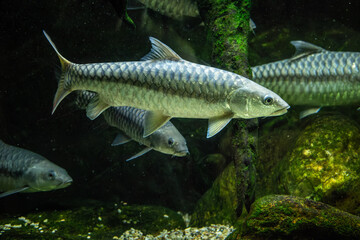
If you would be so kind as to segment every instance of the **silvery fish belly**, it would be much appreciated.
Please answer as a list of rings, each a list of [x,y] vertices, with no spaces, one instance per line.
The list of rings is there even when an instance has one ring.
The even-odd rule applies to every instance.
[[[73,179],[67,174],[66,170],[56,165],[40,155],[24,149],[12,146],[6,144],[0,140],[0,192],[5,192],[0,194],[0,198],[14,193],[21,192],[27,192],[48,191],[63,188],[69,186]]]
[[[288,104],[273,92],[248,79],[234,73],[215,68],[189,62],[182,59],[170,48],[158,40],[150,37],[152,49],[141,61],[129,62],[101,63],[87,64],[74,64],[62,57],[48,36],[43,32],[57,53],[62,65],[62,73],[54,100],[53,113],[61,100],[74,90],[89,90],[98,94],[89,105],[87,109],[87,116],[91,119],[95,118],[110,106],[129,106],[146,110],[144,128],[144,137],[148,136],[162,126],[172,117],[193,118],[202,118],[209,119],[208,137],[215,135],[233,118],[252,118],[281,115],[287,112]]]
[[[115,127],[121,131],[112,143],[113,146],[119,145],[134,140],[147,147],[139,153],[128,159],[127,161],[131,160],[144,154],[153,149],[157,151],[175,156],[184,156],[188,154],[188,150],[185,138],[181,134],[170,121],[165,124],[149,136],[143,138],[145,115],[146,111],[131,107],[126,106],[122,107],[111,107],[104,111],[102,114],[109,125]],[[96,93],[85,91],[80,91],[76,100],[77,105],[81,108],[86,108],[89,103],[96,95]]]
[[[319,107],[324,106],[355,105],[359,106],[360,102],[360,52],[338,52],[328,51],[315,45],[301,41],[294,41],[290,43],[296,47],[296,52],[293,58],[257,66],[252,68],[253,76],[253,80],[277,93],[287,102],[291,105],[298,105],[315,106]]]

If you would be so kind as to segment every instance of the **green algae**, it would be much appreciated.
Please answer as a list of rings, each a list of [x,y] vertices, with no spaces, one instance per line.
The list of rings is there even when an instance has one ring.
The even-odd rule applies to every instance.
[[[248,65],[247,57],[248,53],[247,37],[250,31],[249,23],[251,2],[250,0],[237,1],[221,0],[197,0],[201,9],[208,9],[209,11],[201,12],[207,26],[208,39],[212,42],[212,60],[219,66],[230,71],[232,71],[244,76],[251,76],[251,71]]]
[[[132,227],[136,228],[147,234],[153,234],[161,231],[165,229],[184,228],[185,224],[181,215],[164,207],[128,205],[125,202],[111,206],[103,207],[83,207],[69,210],[31,213],[24,216],[10,217],[0,219],[1,233],[1,239],[88,239],[92,238],[97,239],[111,239],[115,236],[119,236],[124,232]]]
[[[287,190],[290,194],[324,202],[335,205],[341,209],[354,213],[354,209],[350,209],[341,205],[338,201],[348,197],[352,198],[359,195],[353,186],[359,186],[360,162],[360,128],[352,120],[340,115],[328,115],[314,118],[312,122],[306,126],[298,138],[293,150],[289,153],[288,162],[283,164],[288,165],[287,169],[282,175],[282,182],[286,183]]]
[[[216,180],[211,189],[207,191],[197,204],[195,211],[192,217],[192,225],[197,226],[205,225],[211,223],[232,223],[242,212],[243,205],[249,206],[254,192],[253,184],[255,175],[249,165],[255,156],[254,146],[257,139],[248,134],[248,123],[244,121],[236,121],[235,126],[235,136],[231,136],[231,148],[227,150],[231,152],[230,157],[233,161]],[[251,0],[238,1],[220,0],[197,0],[201,15],[205,23],[208,41],[211,42],[212,50],[212,60],[217,66],[244,76],[251,76],[251,70],[247,62],[248,51],[247,38],[250,31],[250,25],[249,27]]]
[[[243,239],[267,239],[271,238],[282,239],[291,239],[294,237],[305,239],[354,239],[360,237],[360,218],[325,204],[311,200],[292,196],[278,195],[270,195],[259,199],[255,202],[244,224],[241,235]],[[228,239],[240,239],[235,237]],[[239,231],[238,234],[234,234],[233,237],[236,235],[239,236]]]

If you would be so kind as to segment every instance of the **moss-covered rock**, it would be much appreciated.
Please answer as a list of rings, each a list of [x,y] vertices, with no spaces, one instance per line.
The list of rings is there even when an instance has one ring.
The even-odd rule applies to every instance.
[[[322,201],[332,205],[336,205],[340,209],[354,213],[360,213],[360,200],[358,191],[360,174],[360,130],[358,125],[350,119],[340,115],[324,115],[312,118],[310,123],[305,127],[299,136],[292,151],[290,153],[287,160],[284,164],[287,170],[282,173],[281,181],[289,194],[313,199],[318,201]],[[351,198],[357,202],[353,204],[349,202],[345,205],[341,204],[346,198]]]
[[[88,238],[101,239],[111,239],[115,236],[119,236],[124,232],[132,227],[136,228],[147,234],[154,234],[165,229],[184,228],[185,225],[181,215],[169,209],[155,206],[146,206],[134,205],[130,206],[125,203],[104,207],[82,207],[77,209],[58,211],[46,211],[28,214],[24,216],[8,217],[0,219],[0,223],[1,239],[84,239]]]
[[[227,239],[316,239],[360,239],[360,217],[355,216],[325,204],[311,200],[294,196],[278,195],[270,195],[259,199],[254,203],[248,216],[244,223],[240,222],[241,226],[237,231],[230,235]]]
[[[326,111],[303,120],[297,120],[293,118],[294,114],[269,121],[261,127],[259,145],[259,157],[256,162],[257,178],[256,196],[260,197],[272,194],[288,194],[308,198],[326,203],[356,215],[360,215],[360,194],[358,190],[360,186],[359,180],[360,172],[360,129],[357,123],[348,117],[338,113]],[[285,118],[292,123],[283,125]]]
[[[267,119],[267,121],[262,123],[259,132],[258,156],[255,160],[256,171],[257,175],[256,180],[256,197],[260,197],[272,194],[286,194],[286,190],[283,188],[279,178],[283,170],[281,167],[282,162],[286,161],[286,157],[288,153],[293,147],[301,130],[299,127],[299,121],[297,115],[293,112],[277,118]],[[291,126],[294,122],[297,126]]]
[[[236,218],[235,210],[237,201],[236,200],[235,172],[234,163],[230,163],[215,181],[213,185],[202,197],[197,203],[194,212],[191,217],[191,226],[203,226],[212,224],[216,223],[227,224],[231,224],[235,222]]]

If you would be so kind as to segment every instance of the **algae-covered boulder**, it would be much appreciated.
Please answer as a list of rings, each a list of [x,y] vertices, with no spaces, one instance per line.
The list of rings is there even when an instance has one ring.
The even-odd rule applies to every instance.
[[[360,239],[360,217],[353,215],[330,206],[326,204],[303,198],[293,196],[279,195],[270,195],[259,199],[253,204],[250,212],[245,222],[240,222],[241,227],[227,238],[227,240],[232,239]]]
[[[236,206],[237,201],[236,200],[235,171],[234,164],[230,163],[214,182],[212,187],[207,191],[197,203],[194,212],[191,217],[191,226],[203,226],[217,223],[220,224],[231,224],[236,221],[236,216],[235,212]]]
[[[341,115],[323,115],[310,119],[311,121],[302,131],[299,136],[292,151],[290,151],[283,168],[287,170],[282,173],[281,181],[289,194],[308,198],[334,205],[343,210],[356,214],[360,214],[360,196],[359,192],[360,170],[360,130],[358,125],[352,120]]]
[[[155,234],[165,229],[184,228],[185,224],[181,215],[169,209],[162,207],[152,206],[128,205],[124,202],[110,206],[102,207],[82,207],[77,209],[57,211],[46,211],[28,214],[23,216],[2,217],[0,220],[0,239],[20,239],[84,239],[88,238],[99,239],[113,239],[114,236],[119,236],[130,228],[135,227],[146,234]]]
[[[261,124],[261,128],[259,131],[258,156],[254,162],[256,169],[257,176],[256,181],[256,196],[259,197],[265,196],[271,194],[285,194],[287,193],[283,185],[287,184],[279,182],[279,177],[283,170],[281,166],[286,159],[289,149],[292,149],[300,131],[299,127],[293,126],[286,121],[297,121],[297,115],[290,113],[284,116],[267,120],[267,122]]]

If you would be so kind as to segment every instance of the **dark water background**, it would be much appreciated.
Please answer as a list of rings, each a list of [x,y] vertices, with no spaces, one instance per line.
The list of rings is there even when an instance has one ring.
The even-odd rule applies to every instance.
[[[141,146],[134,142],[118,147],[109,146],[118,131],[109,127],[100,119],[89,121],[82,110],[77,110],[73,103],[73,96],[67,97],[60,105],[55,114],[51,115],[52,102],[57,86],[54,70],[59,66],[58,59],[42,33],[43,28],[51,36],[62,55],[71,61],[78,63],[113,61],[138,60],[150,50],[149,36],[157,37],[187,60],[211,62],[209,49],[206,43],[206,33],[204,27],[190,22],[184,25],[154,12],[149,11],[147,23],[143,24],[143,11],[132,11],[128,13],[137,26],[135,30],[123,24],[119,26],[119,19],[111,4],[106,1],[72,1],[68,0],[54,1],[16,1],[2,0],[0,4],[0,62],[2,75],[0,89],[0,138],[7,143],[25,148],[40,154],[67,170],[74,180],[74,184],[66,189],[50,192],[14,195],[0,200],[0,212],[24,212],[36,209],[57,208],[86,204],[92,199],[104,201],[114,201],[121,200],[132,203],[161,205],[177,210],[188,212],[192,210],[196,202],[211,185],[216,176],[221,172],[221,168],[215,168],[204,161],[208,154],[224,151],[219,148],[219,139],[224,135],[224,131],[212,139],[206,139],[207,120],[171,120],[187,140],[191,156],[184,158],[172,158],[154,151],[131,162],[124,162],[124,159],[141,150]],[[256,35],[250,37],[250,63],[254,65],[289,57],[294,53],[288,40],[306,40],[330,50],[360,51],[360,26],[360,1],[309,1],[266,0],[253,2],[252,17],[257,26]],[[358,118],[358,113],[348,113]]]

